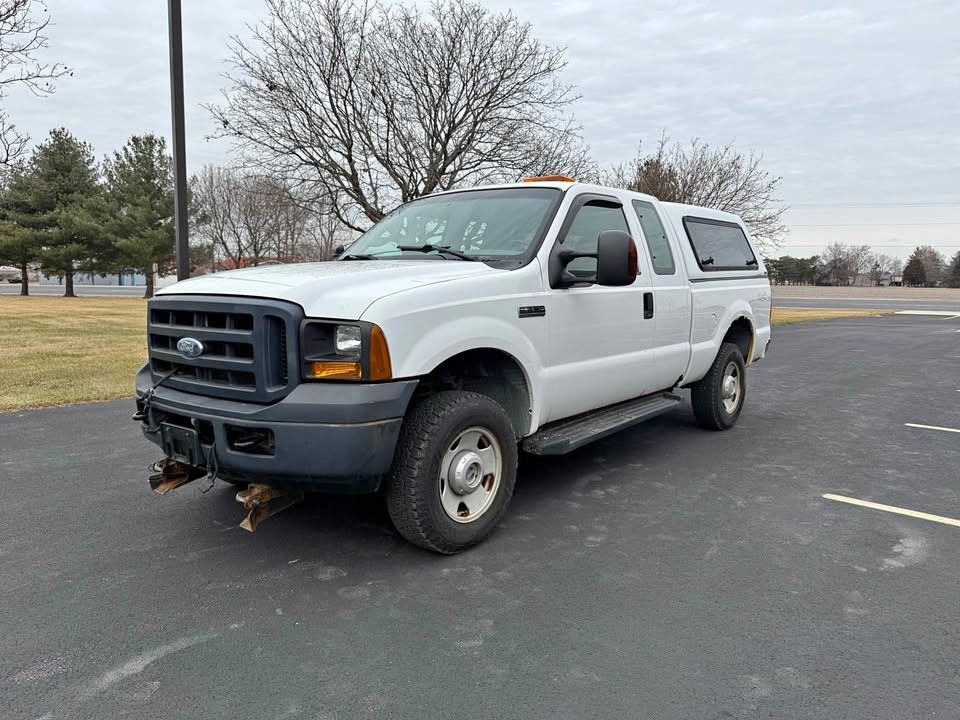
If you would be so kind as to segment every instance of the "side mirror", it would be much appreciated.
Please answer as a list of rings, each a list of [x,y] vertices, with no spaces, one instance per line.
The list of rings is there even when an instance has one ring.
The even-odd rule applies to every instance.
[[[619,287],[632,285],[639,273],[637,250],[634,241],[628,233],[616,230],[601,232],[598,238],[597,257],[597,272],[596,281],[598,285]]]
[[[333,254],[334,256],[338,256],[340,255],[344,252],[345,248],[343,244],[337,244],[333,249]]]

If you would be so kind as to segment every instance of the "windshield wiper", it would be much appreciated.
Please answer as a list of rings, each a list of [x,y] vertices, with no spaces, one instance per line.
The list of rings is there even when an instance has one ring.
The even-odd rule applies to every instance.
[[[338,259],[342,261],[357,260],[376,260],[375,256],[368,254],[346,254]]]
[[[420,246],[398,245],[397,249],[401,251],[420,252],[426,253],[431,252],[437,252],[443,255],[447,255],[461,260],[470,261],[476,261],[476,258],[472,257],[461,252],[453,249],[448,246],[443,246],[428,244]]]

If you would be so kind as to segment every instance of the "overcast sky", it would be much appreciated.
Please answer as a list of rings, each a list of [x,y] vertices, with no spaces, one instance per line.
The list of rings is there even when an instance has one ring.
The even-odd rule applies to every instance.
[[[491,8],[509,9],[531,23],[540,39],[568,48],[567,78],[583,95],[574,109],[595,157],[602,165],[629,159],[641,142],[652,145],[663,131],[677,140],[698,137],[714,145],[734,141],[739,149],[763,152],[765,168],[784,177],[781,199],[791,207],[785,252],[810,256],[830,241],[863,242],[903,257],[916,243],[930,243],[948,255],[960,248],[960,8],[957,0],[864,0],[849,3],[735,0],[600,3],[577,0],[489,0]],[[131,133],[170,133],[166,2],[159,0],[47,0],[54,22],[46,59],[74,66],[75,75],[62,81],[55,96],[43,99],[15,90],[6,103],[12,119],[37,140],[60,124],[93,144],[99,157],[121,145]],[[222,86],[227,39],[264,17],[263,0],[185,0],[184,33],[189,170],[228,159],[229,144],[205,139],[214,126],[200,104],[215,101]]]

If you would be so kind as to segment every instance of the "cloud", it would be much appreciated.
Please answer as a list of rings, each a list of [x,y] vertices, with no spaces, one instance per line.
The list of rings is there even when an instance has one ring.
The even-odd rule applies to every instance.
[[[960,5],[950,0],[904,3],[897,0],[860,0],[839,6],[820,0],[798,5],[791,0],[631,1],[612,5],[580,0],[487,0],[486,4],[531,22],[537,38],[567,48],[567,78],[583,95],[574,109],[598,160],[604,164],[627,160],[641,142],[652,143],[665,131],[676,140],[698,137],[712,144],[734,141],[739,148],[763,151],[768,169],[784,177],[783,198],[795,202],[957,200],[955,159],[960,149],[960,45],[956,42]],[[63,80],[55,97],[40,99],[18,91],[8,99],[8,110],[15,121],[39,140],[54,126],[63,125],[94,144],[101,155],[119,146],[133,132],[169,133],[169,101],[166,4],[115,0],[87,0],[82,3],[54,2],[50,8],[54,21],[47,58],[76,66],[75,77]],[[202,104],[215,101],[221,88],[228,37],[263,17],[263,0],[206,0],[184,3],[188,160],[191,169],[227,158],[228,143],[204,139],[215,129]]]

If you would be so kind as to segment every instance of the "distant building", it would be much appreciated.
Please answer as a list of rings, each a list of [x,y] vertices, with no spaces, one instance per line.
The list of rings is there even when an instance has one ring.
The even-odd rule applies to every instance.
[[[79,285],[122,286],[146,286],[145,278],[143,274],[130,271],[126,271],[104,276],[94,274],[78,272],[74,274],[74,284]],[[36,283],[42,285],[63,285],[63,279],[55,275],[50,276],[38,269]]]

